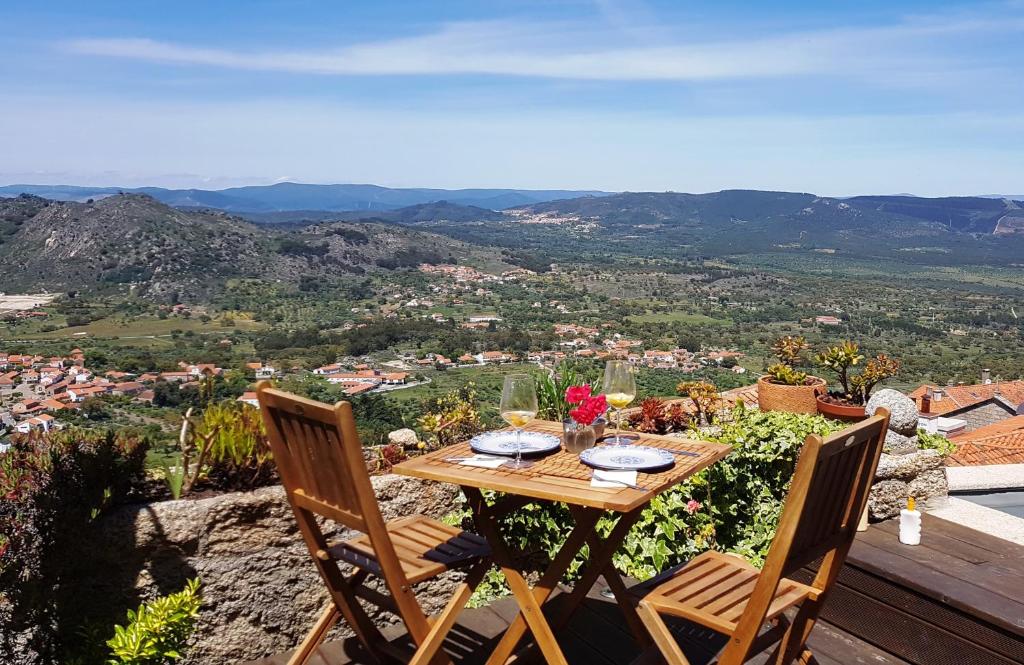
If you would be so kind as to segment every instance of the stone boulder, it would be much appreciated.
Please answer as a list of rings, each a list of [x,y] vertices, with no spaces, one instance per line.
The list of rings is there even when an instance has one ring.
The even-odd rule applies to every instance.
[[[906,481],[911,480],[925,472],[943,469],[943,459],[937,450],[922,450],[912,454],[902,455],[896,455],[883,453],[880,458],[876,473],[876,480],[883,480],[896,479]]]
[[[883,480],[873,485],[870,493],[868,502],[869,516],[872,520],[885,520],[899,515],[900,511],[906,504],[908,493],[908,483],[898,480]]]
[[[249,492],[231,493],[203,499],[171,501],[121,507],[100,520],[95,541],[75,554],[78,558],[69,597],[81,599],[83,617],[94,611],[97,597],[113,610],[104,623],[124,622],[124,610],[150,598],[180,590],[187,578],[198,577],[202,580],[203,603],[199,626],[183,665],[238,663],[294,648],[313,625],[328,597],[299,533],[282,488],[270,487]],[[372,478],[384,519],[417,513],[439,518],[459,508],[457,487],[393,475]],[[439,611],[462,575],[451,574],[417,587],[417,593],[428,614]],[[327,533],[330,540],[350,535],[336,526]],[[350,634],[342,621],[331,639]],[[394,621],[390,614],[373,617],[382,624]]]
[[[918,440],[916,435],[909,437],[890,430],[886,434],[885,441],[883,445],[884,452],[890,455],[906,455],[914,453],[918,450]]]
[[[388,440],[390,444],[397,445],[406,448],[415,447],[418,442],[418,437],[415,431],[409,428],[405,428],[393,431],[388,434]]]
[[[918,413],[915,401],[895,389],[882,389],[871,396],[865,408],[867,415],[871,416],[881,407],[888,409],[890,413],[889,429],[907,437],[915,435],[918,427]]]
[[[926,471],[921,473],[908,483],[909,494],[913,496],[917,499],[923,499],[926,501],[934,497],[945,496],[948,494],[948,479],[944,468]]]
[[[876,474],[876,481],[871,490],[869,497],[869,514],[872,519],[881,520],[897,516],[906,503],[908,497],[912,496],[922,504],[933,498],[944,496],[948,493],[947,479],[941,455],[936,450],[923,450],[907,455],[891,455],[883,453],[880,458]]]

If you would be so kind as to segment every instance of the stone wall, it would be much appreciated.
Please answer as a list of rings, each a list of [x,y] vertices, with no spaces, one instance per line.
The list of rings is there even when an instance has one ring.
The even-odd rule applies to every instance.
[[[83,557],[69,595],[82,601],[84,610],[98,598],[121,613],[139,601],[178,590],[189,577],[200,576],[204,600],[199,628],[185,663],[211,665],[234,663],[284,651],[296,645],[312,626],[328,597],[295,525],[295,521],[280,487],[270,487],[251,492],[226,494],[207,499],[170,501],[119,508],[102,519],[99,539]],[[457,487],[390,475],[372,478],[385,519],[417,513],[438,518],[457,509]],[[427,612],[437,612],[457,582],[456,572],[417,591]],[[338,626],[337,635],[344,635],[345,627]]]
[[[1001,403],[995,400],[990,400],[976,406],[947,415],[954,418],[965,420],[967,424],[964,431],[969,432],[1007,419],[1016,415],[1012,405]]]
[[[866,411],[872,416],[880,406],[890,410],[890,421],[885,443],[869,498],[869,517],[873,520],[883,520],[898,516],[910,496],[921,502],[948,495],[948,487],[943,460],[937,451],[919,449],[917,436],[918,414],[915,402],[898,391],[887,389],[878,392],[870,399]]]

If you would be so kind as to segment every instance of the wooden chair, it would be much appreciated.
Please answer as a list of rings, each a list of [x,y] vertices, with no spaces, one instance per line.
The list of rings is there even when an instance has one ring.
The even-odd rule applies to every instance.
[[[865,507],[886,434],[889,413],[881,408],[875,416],[824,439],[814,434],[806,439],[765,565],[760,571],[740,557],[709,551],[639,587],[638,611],[662,657],[672,665],[690,665],[661,615],[680,617],[730,637],[717,656],[717,665],[739,665],[776,643],[769,663],[784,665],[799,657],[801,662],[815,662],[805,644],[853,541],[860,517]],[[821,564],[811,585],[789,579],[792,574],[820,558]],[[792,621],[783,613],[790,608],[796,608]],[[767,621],[773,625],[761,633]]]
[[[379,661],[389,658],[416,665],[451,662],[439,647],[489,566],[489,546],[483,538],[420,515],[403,517],[387,522],[382,518],[365,463],[350,404],[342,401],[332,406],[276,390],[267,381],[257,385],[258,400],[280,476],[306,545],[330,594],[330,601],[314,627],[287,663],[297,665],[308,662],[332,626],[343,616],[371,656]],[[425,615],[411,586],[434,577],[452,568],[471,566],[464,582],[460,584],[444,610],[433,620]],[[386,641],[356,598],[368,601],[400,616],[417,648],[414,653]],[[341,542],[329,543],[317,520],[319,515],[363,534]],[[363,585],[371,575],[382,579],[390,596]],[[350,575],[343,574],[339,562],[355,568]]]

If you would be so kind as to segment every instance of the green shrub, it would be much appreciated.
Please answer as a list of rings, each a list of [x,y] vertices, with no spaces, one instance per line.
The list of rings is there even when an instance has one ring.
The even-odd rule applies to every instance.
[[[207,459],[209,465],[208,478],[220,489],[243,490],[263,486],[276,481],[275,468],[264,424],[258,409],[238,401],[229,401],[207,407],[196,427],[196,434],[200,437],[212,437]]]
[[[115,626],[115,634],[107,643],[111,650],[111,656],[107,661],[108,665],[165,665],[181,658],[186,644],[195,628],[201,603],[198,579],[189,580],[182,591],[142,603],[136,612],[129,610],[127,614],[128,624]]]
[[[84,533],[102,509],[124,497],[135,483],[142,480],[147,441],[137,438],[93,431],[69,429],[64,431],[13,437],[10,449],[0,455],[0,602],[0,654],[14,648],[6,641],[25,628],[36,628],[38,643],[31,646],[41,653],[52,654],[57,647],[56,625],[58,609],[55,597],[64,576],[65,554],[80,547]]]

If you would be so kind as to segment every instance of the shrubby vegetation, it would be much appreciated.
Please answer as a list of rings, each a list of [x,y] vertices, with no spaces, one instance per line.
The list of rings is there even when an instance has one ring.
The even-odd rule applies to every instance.
[[[0,654],[14,647],[3,642],[20,630],[34,626],[54,628],[57,619],[54,595],[62,580],[64,555],[79,546],[87,526],[107,507],[124,498],[142,478],[147,441],[108,433],[71,429],[42,436],[15,437],[9,450],[0,454],[0,553]],[[53,654],[58,647],[55,633],[44,630],[39,633],[55,642],[32,646],[42,652]]]
[[[168,665],[182,658],[187,641],[195,629],[201,604],[198,579],[189,580],[182,591],[143,603],[136,611],[129,610],[127,614],[127,624],[115,626],[114,635],[107,643],[111,651],[110,658],[106,661],[108,665]]]

